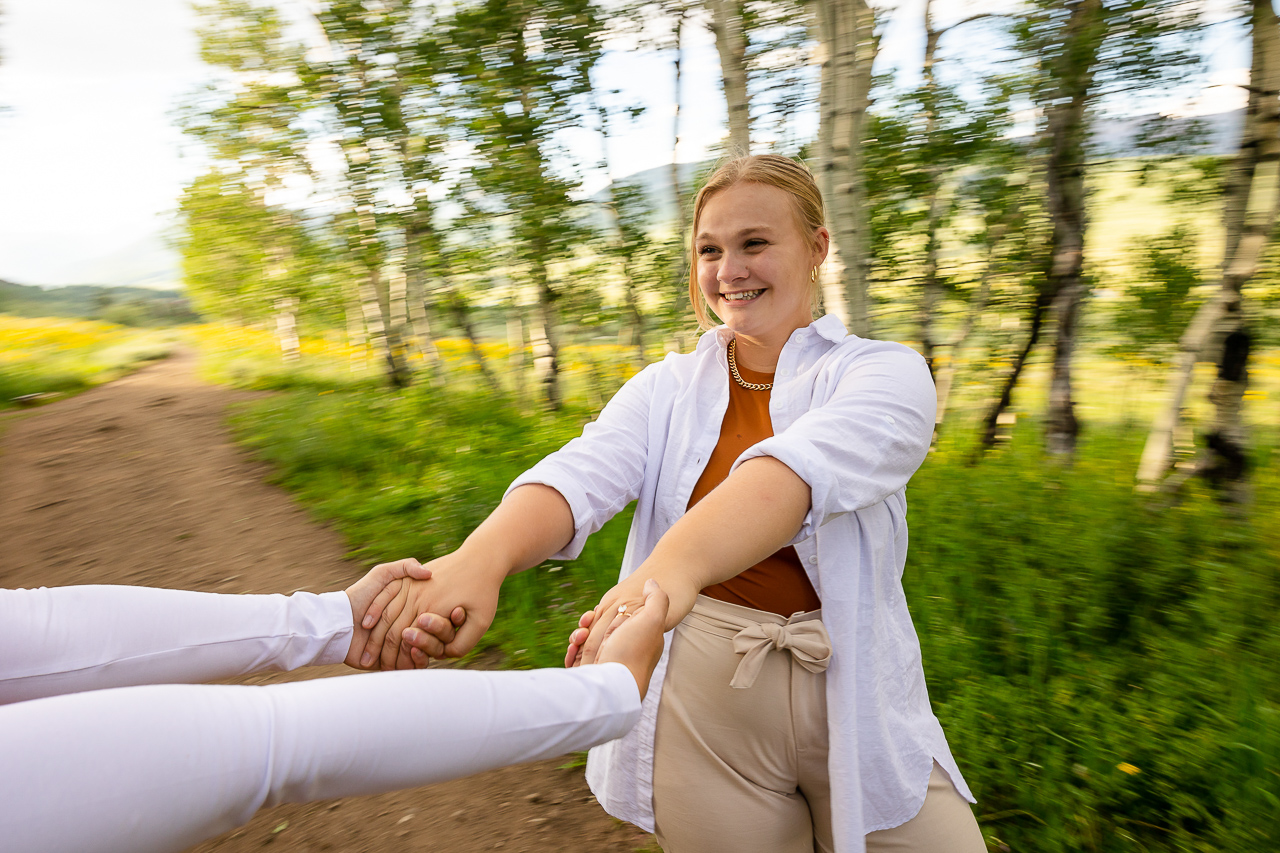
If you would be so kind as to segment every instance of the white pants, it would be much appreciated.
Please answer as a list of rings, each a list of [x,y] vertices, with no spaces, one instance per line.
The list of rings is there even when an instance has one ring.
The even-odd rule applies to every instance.
[[[367,794],[437,782],[508,764],[554,756],[620,737],[640,718],[640,697],[633,678],[621,663],[560,670],[491,673],[442,670],[384,673],[266,686],[153,685],[110,688],[114,684],[140,685],[152,671],[162,680],[219,678],[260,669],[342,660],[351,636],[351,611],[345,595],[231,596],[123,587],[84,587],[0,593],[0,702],[0,791],[0,840],[14,851],[177,851],[248,821],[264,805]],[[49,695],[73,689],[96,692]],[[182,660],[193,662],[184,677]]]

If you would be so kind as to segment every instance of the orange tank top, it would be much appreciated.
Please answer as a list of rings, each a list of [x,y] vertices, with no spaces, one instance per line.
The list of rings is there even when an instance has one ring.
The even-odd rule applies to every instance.
[[[702,593],[712,598],[785,616],[817,609],[822,606],[794,548],[787,546],[727,581],[704,588]],[[773,434],[769,408],[770,392],[748,390],[729,378],[730,400],[722,424],[719,440],[693,490],[688,506],[693,506],[726,479],[734,461],[748,448]],[[749,370],[738,364],[739,372],[748,383],[772,383],[773,375]],[[750,523],[750,519],[743,519],[741,523]]]

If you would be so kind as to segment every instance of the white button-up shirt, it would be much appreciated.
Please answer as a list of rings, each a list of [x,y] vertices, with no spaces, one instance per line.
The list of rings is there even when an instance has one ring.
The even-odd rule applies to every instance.
[[[901,584],[907,549],[905,485],[926,456],[934,423],[936,393],[923,358],[904,345],[850,337],[836,317],[828,315],[791,335],[779,357],[769,406],[774,435],[746,450],[734,465],[756,456],[771,456],[785,463],[811,487],[811,508],[793,544],[822,603],[823,620],[832,639],[833,653],[826,679],[835,846],[841,851],[863,851],[865,833],[900,825],[919,813],[935,758],[967,799],[973,799],[955,764],[927,696],[919,646]],[[575,537],[557,558],[576,558],[587,537],[633,500],[637,505],[619,576],[626,578],[648,557],[658,541],[686,510],[691,492],[718,440],[729,397],[726,347],[732,333],[722,327],[702,336],[693,354],[671,354],[629,380],[581,435],[519,477],[511,488],[528,483],[548,484],[564,496],[574,515]],[[665,653],[654,675],[639,725],[623,739],[592,749],[587,770],[588,783],[608,813],[653,832],[652,775],[654,729],[667,657]]]

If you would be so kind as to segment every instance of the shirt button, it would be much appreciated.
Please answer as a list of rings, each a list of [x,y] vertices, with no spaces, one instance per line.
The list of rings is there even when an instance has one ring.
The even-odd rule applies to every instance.
[[[778,375],[783,377],[787,377],[791,374],[789,369],[784,368],[778,371]]]
[[[885,418],[888,423],[892,425],[896,423],[895,419],[890,415],[886,415]]]
[[[809,564],[815,564],[819,561],[816,555],[811,555],[808,559]]]

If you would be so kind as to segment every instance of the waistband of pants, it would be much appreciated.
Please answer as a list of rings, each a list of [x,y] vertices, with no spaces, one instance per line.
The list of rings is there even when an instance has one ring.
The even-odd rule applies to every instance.
[[[806,612],[799,612],[788,617],[769,611],[760,610],[723,601],[699,594],[692,610],[685,620],[690,626],[720,636],[731,639],[744,629],[752,625],[763,624],[787,625],[808,621],[821,620],[822,612],[821,608]]]

